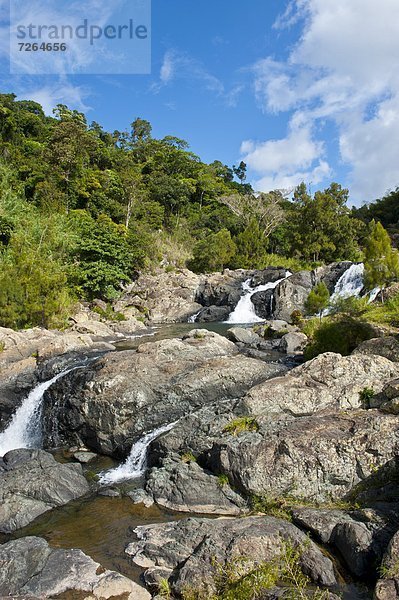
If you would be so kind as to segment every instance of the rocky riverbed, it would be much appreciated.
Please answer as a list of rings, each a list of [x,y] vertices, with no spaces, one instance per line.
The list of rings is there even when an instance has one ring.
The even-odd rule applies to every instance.
[[[303,584],[311,598],[317,588],[332,600],[341,594],[348,599],[392,600],[399,598],[398,543],[399,520],[398,461],[399,437],[399,343],[393,336],[366,341],[348,358],[329,352],[301,365],[301,352],[306,341],[293,327],[276,319],[268,323],[268,339],[258,330],[227,325],[217,329],[224,335],[193,324],[161,332],[146,330],[147,337],[120,342],[114,326],[87,317],[85,331],[16,333],[0,329],[4,350],[0,354],[2,374],[0,393],[1,430],[6,430],[27,392],[39,383],[60,375],[40,398],[41,449],[13,449],[0,459],[0,596],[28,598],[149,598],[165,594],[178,598],[223,598],[223,584],[259,580],[268,572],[269,590],[253,588],[256,598],[285,598],[293,589],[293,565],[303,573]],[[223,291],[208,280],[201,289],[201,302],[216,302]],[[134,320],[133,311],[129,318],[130,335],[142,335],[143,324]],[[229,306],[232,290],[225,288],[221,306]],[[231,277],[241,284],[249,274],[240,272]],[[95,335],[94,328],[110,327],[104,335]],[[126,461],[123,471],[112,470],[119,461]],[[266,281],[264,272],[255,283]]]

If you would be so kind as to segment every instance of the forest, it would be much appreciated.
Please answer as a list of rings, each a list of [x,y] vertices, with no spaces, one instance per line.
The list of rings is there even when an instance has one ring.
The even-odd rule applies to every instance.
[[[168,270],[187,267],[196,272],[207,272],[231,268],[259,268],[276,265],[297,269],[340,260],[363,261],[365,246],[370,248],[370,236],[374,235],[374,245],[387,239],[386,228],[394,244],[399,234],[399,187],[384,197],[358,209],[348,208],[348,191],[336,182],[311,196],[304,182],[294,190],[276,190],[260,194],[246,182],[246,163],[228,166],[217,160],[208,165],[192,152],[187,142],[172,135],[159,139],[152,137],[151,123],[137,117],[127,131],[106,132],[97,122],[88,123],[85,115],[64,105],[57,106],[52,117],[46,116],[41,106],[33,101],[17,101],[15,94],[1,94],[0,100],[0,326],[19,328],[30,326],[62,327],[76,299],[91,300],[97,297],[109,302],[118,297],[123,285],[135,278],[140,271],[162,267]],[[396,266],[383,276],[392,279]]]

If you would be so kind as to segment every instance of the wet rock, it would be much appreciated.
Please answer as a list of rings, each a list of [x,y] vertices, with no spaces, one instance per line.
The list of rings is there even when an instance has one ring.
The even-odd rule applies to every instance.
[[[302,353],[307,344],[308,340],[307,336],[302,333],[298,332],[296,333],[289,333],[285,334],[282,338],[279,346],[279,350],[287,354],[291,354]]]
[[[196,301],[204,307],[210,307],[212,306],[223,307],[231,312],[237,304],[242,294],[242,283],[252,275],[253,271],[238,270],[234,271],[226,270],[222,273],[217,273],[207,276],[205,280],[200,283],[196,293]]]
[[[128,454],[133,443],[144,434],[160,426],[177,420],[185,414],[199,409],[205,405],[228,398],[235,399],[241,397],[254,385],[284,371],[284,365],[269,364],[240,355],[235,344],[213,332],[194,329],[182,339],[172,339],[141,344],[136,352],[124,351],[106,355],[83,370],[74,371],[58,381],[45,396],[43,408],[44,442],[49,447],[60,445],[84,445],[96,452],[123,457]],[[54,432],[54,421],[58,426]]]
[[[148,475],[145,488],[148,493],[153,496],[157,504],[173,510],[185,512],[209,514],[232,515],[237,515],[247,509],[247,503],[236,493],[230,487],[227,481],[222,481],[212,474],[205,471],[195,462],[183,462],[180,458],[174,459],[165,459],[160,468],[154,468]]]
[[[285,279],[287,271],[284,267],[269,267],[263,270],[257,271],[252,275],[251,282],[251,287],[256,287],[260,285],[264,285],[268,283],[274,283],[281,279]]]
[[[269,289],[267,290],[261,291],[254,293],[251,297],[251,301],[254,306],[255,314],[262,319],[269,319],[273,317],[274,307],[274,289]]]
[[[51,549],[45,540],[35,537],[27,537],[12,541],[0,546],[0,563],[3,567],[0,571],[0,595],[7,597],[16,597],[49,599],[65,593],[70,597],[84,597],[88,600],[101,600],[119,597],[128,600],[150,600],[151,596],[145,589],[115,571],[106,570],[80,550],[73,550]]]
[[[87,451],[76,451],[78,452],[74,452],[73,457],[75,459],[79,462],[83,464],[86,464],[93,460],[97,457],[97,454]]]
[[[61,506],[88,493],[90,488],[79,464],[63,464],[57,463],[52,455],[40,450],[14,450],[7,453],[3,458],[5,470],[0,472],[0,531],[7,533],[14,531],[30,523],[38,516],[57,506]]]
[[[139,539],[128,546],[126,551],[136,564],[152,571],[152,577],[156,568],[171,570],[173,575],[168,579],[174,592],[181,593],[188,584],[191,589],[198,589],[208,593],[214,592],[218,565],[222,566],[240,557],[245,558],[248,571],[256,563],[271,560],[280,554],[284,540],[303,547],[301,566],[314,583],[332,587],[336,582],[333,566],[329,558],[325,557],[311,540],[292,524],[273,517],[249,517],[245,518],[218,519],[214,520],[191,518],[177,522],[145,526],[136,528],[135,532]]]
[[[201,310],[196,318],[196,322],[200,323],[215,322],[219,322],[226,321],[230,315],[231,309],[229,306],[210,306]]]
[[[360,393],[364,388],[372,388],[376,394],[382,390],[386,382],[397,376],[398,366],[385,358],[373,355],[354,354],[348,357],[343,357],[339,354],[325,353],[306,363],[294,369],[282,377],[276,378],[266,384],[260,384],[251,389],[242,401],[242,413],[247,414],[266,414],[282,412],[296,416],[307,415],[328,408],[332,410],[360,408],[362,404]]]
[[[127,493],[127,496],[132,500],[134,504],[142,504],[146,507],[148,508],[154,505],[154,500],[152,496],[147,493],[144,489],[136,489]]]

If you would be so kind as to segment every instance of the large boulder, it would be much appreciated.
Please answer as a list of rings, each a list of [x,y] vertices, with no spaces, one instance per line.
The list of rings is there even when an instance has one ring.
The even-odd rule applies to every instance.
[[[40,450],[21,449],[8,452],[3,458],[0,468],[0,531],[7,533],[14,531],[30,523],[38,516],[54,508],[65,504],[88,493],[90,489],[80,464],[63,464],[57,463],[52,455]]]
[[[46,446],[53,447],[59,445],[85,445],[95,451],[120,457],[127,456],[133,443],[146,433],[213,402],[220,402],[225,398],[236,399],[242,397],[253,385],[285,371],[282,365],[266,363],[240,355],[234,343],[215,333],[204,330],[193,330],[182,339],[171,339],[141,344],[136,351],[123,351],[106,355],[86,368],[69,373],[53,386],[45,396],[43,408],[44,438]]]
[[[293,512],[293,522],[302,529],[308,531],[318,540],[339,552],[349,571],[356,577],[366,580],[373,577],[376,566],[380,564],[387,546],[398,525],[398,514],[389,509],[385,512],[380,509],[368,508],[348,511],[332,509],[296,508]]]
[[[200,283],[196,293],[196,301],[204,307],[218,306],[222,306],[230,309],[229,312],[237,305],[242,293],[242,283],[253,275],[253,271],[238,270],[234,271],[226,270],[222,273],[216,273],[207,276],[205,280]]]
[[[66,550],[62,549],[51,549],[44,539],[36,537],[25,537],[0,545],[0,593],[1,597],[41,599],[48,599],[62,596],[68,598],[84,598],[88,600],[102,600],[114,598],[123,598],[127,600],[150,600],[151,596],[145,589],[117,572],[108,570],[77,549]]]
[[[380,392],[388,381],[397,376],[399,369],[396,364],[385,358],[373,355],[354,354],[346,357],[333,353],[325,353],[294,369],[282,377],[276,378],[266,384],[260,384],[252,388],[242,400],[242,410],[244,414],[266,415],[272,413],[285,413],[296,416],[307,415],[328,408],[334,410],[360,408],[363,404],[361,393],[365,388],[371,388],[376,393]]]
[[[305,303],[310,292],[316,281],[314,273],[309,271],[301,271],[284,280],[275,288],[274,295],[274,318],[289,321],[294,310],[299,310],[304,313],[305,307]]]
[[[332,563],[305,534],[290,523],[273,517],[255,517],[211,520],[207,519],[190,518],[178,522],[144,526],[134,529],[139,540],[129,544],[126,551],[135,564],[148,569],[144,577],[154,579],[158,570],[164,577],[169,575],[169,582],[174,592],[181,594],[187,588],[211,595],[215,592],[215,582],[221,569],[242,558],[240,565],[243,574],[250,571],[257,564],[273,560],[284,551],[284,542],[301,548],[300,566],[314,583],[325,586],[332,586],[337,583]]]
[[[213,474],[205,471],[194,461],[190,460],[184,461],[184,455],[175,459],[165,459],[160,468],[153,469],[148,475],[146,483],[146,492],[152,495],[157,504],[176,511],[207,514],[232,515],[237,515],[245,510],[247,504],[237,493],[232,490],[228,484]]]
[[[201,306],[196,299],[197,290],[204,276],[197,275],[186,269],[177,269],[170,272],[160,269],[154,274],[141,274],[136,281],[127,286],[123,295],[114,305],[115,311],[123,313],[127,319],[133,318],[146,319],[154,323],[164,323],[187,322],[189,317],[200,311]]]
[[[279,350],[288,354],[295,354],[302,353],[308,342],[308,337],[304,334],[300,332],[292,332],[284,335],[281,340],[279,347]]]
[[[274,289],[269,289],[263,291],[255,292],[251,297],[251,301],[254,307],[256,315],[262,319],[270,319],[273,317],[274,309]]]
[[[247,431],[235,436],[227,433],[213,440],[212,447],[198,458],[199,462],[212,472],[226,474],[231,485],[246,496],[258,495],[273,498],[292,496],[314,502],[322,502],[345,499],[358,484],[367,485],[368,478],[396,456],[399,424],[396,416],[382,414],[375,410],[361,411],[335,412],[307,417],[299,417],[271,415],[257,416],[258,431]]]
[[[353,354],[358,354],[374,356],[375,355],[384,357],[394,362],[399,362],[399,342],[394,336],[388,336],[384,337],[379,337],[370,339],[363,342],[354,350]]]
[[[227,320],[231,312],[231,308],[228,306],[210,306],[205,308],[201,309],[195,318],[195,322],[201,323],[218,322],[222,322]]]

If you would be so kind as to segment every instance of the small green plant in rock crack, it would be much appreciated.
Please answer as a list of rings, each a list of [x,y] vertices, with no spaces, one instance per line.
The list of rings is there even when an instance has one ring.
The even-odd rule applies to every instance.
[[[254,417],[247,416],[243,416],[235,419],[229,423],[225,425],[223,429],[223,433],[228,433],[233,435],[237,435],[244,431],[255,432],[259,432],[259,425]]]
[[[196,458],[191,451],[187,451],[181,455],[181,458],[182,462],[186,463],[197,462],[197,460]]]
[[[163,598],[169,600],[172,598],[170,585],[168,579],[164,578],[161,578],[158,585],[158,595]]]
[[[218,477],[218,484],[221,488],[225,486],[229,485],[229,479],[227,475],[225,474],[219,474]]]
[[[359,398],[363,408],[367,409],[370,408],[370,402],[373,397],[374,397],[375,393],[373,388],[365,387],[359,393]]]

